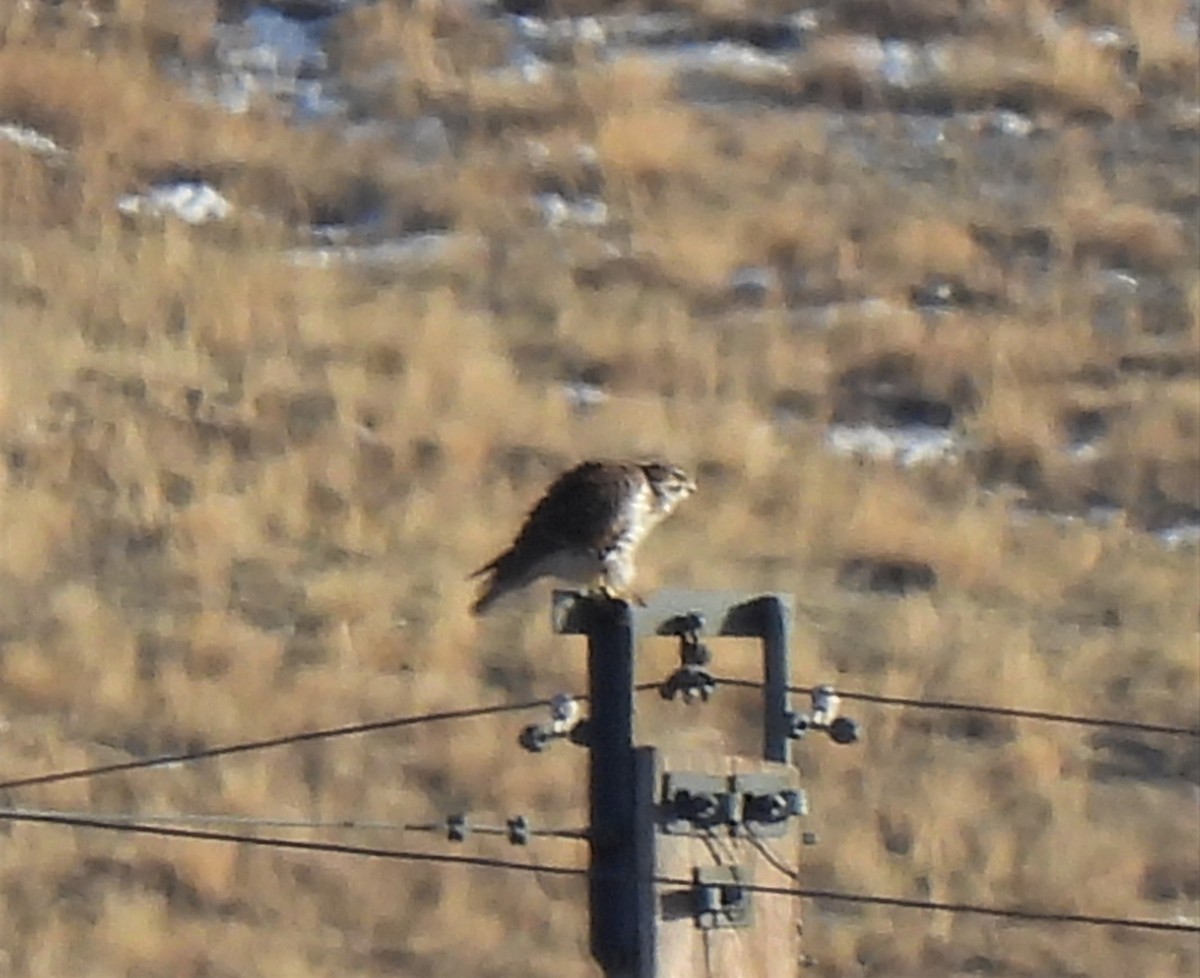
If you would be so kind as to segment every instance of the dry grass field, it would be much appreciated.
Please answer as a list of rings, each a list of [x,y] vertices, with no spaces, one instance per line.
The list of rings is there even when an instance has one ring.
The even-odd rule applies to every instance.
[[[361,3],[336,18],[327,46],[349,107],[338,123],[297,123],[265,95],[232,113],[185,83],[211,63],[220,10],[207,0],[0,3],[0,122],[54,141],[0,140],[0,780],[342,724],[545,696],[584,685],[582,647],[551,635],[545,586],[475,621],[466,574],[497,551],[548,478],[583,456],[663,453],[697,473],[701,491],[646,546],[641,584],[795,594],[795,680],[894,695],[963,700],[1194,727],[1200,722],[1200,562],[1195,541],[1165,542],[1161,530],[1200,519],[1200,84],[1185,0],[814,0],[821,27],[786,73],[729,70],[722,104],[694,96],[664,58],[573,43],[547,74],[508,71],[505,26],[463,0]],[[0,822],[0,973],[15,978],[227,978],[371,975],[583,978],[600,973],[587,956],[585,888],[576,880]],[[1200,741],[859,705],[865,741],[846,749],[813,739],[798,751],[822,843],[805,851],[804,882],[831,889],[1194,922],[1200,919]],[[525,715],[503,714],[0,793],[0,804],[101,812],[179,812],[317,819],[430,820],[465,807],[485,822],[524,812],[538,825],[582,826],[584,755],[567,746],[533,757],[515,747]],[[1198,937],[828,904],[804,905],[807,973],[819,976],[1196,976]],[[960,448],[947,460],[911,466],[829,450],[830,426],[895,422],[897,413],[935,419]],[[369,222],[381,238],[433,233],[444,246],[395,262],[296,261],[314,226]],[[117,210],[118,198],[182,176],[212,185],[232,204],[227,218],[200,225]],[[562,1],[552,13],[666,10],[733,32],[798,3]],[[754,742],[752,701],[727,691],[705,708],[646,701],[647,730],[688,723],[723,726],[734,745]],[[861,47],[865,34],[935,47],[941,71],[909,87],[882,85]],[[471,839],[459,851],[582,866],[580,844],[547,839],[528,851]],[[910,562],[933,573],[908,594],[879,593],[856,571],[874,561]],[[546,221],[544,195],[604,201],[604,221]],[[445,852],[445,840],[373,831],[338,840]],[[445,147],[418,159],[402,134],[436,116]],[[658,678],[669,660],[649,657],[644,678]]]

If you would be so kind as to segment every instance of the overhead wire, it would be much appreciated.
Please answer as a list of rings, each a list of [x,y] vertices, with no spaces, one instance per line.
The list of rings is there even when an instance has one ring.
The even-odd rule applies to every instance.
[[[413,714],[335,727],[310,730],[260,739],[210,747],[199,747],[129,760],[8,779],[0,782],[0,791],[43,785],[158,767],[163,767],[309,742],[353,736],[417,726],[424,724],[472,719],[502,714],[548,708],[553,705],[553,698],[536,699],[477,707]],[[644,682],[634,687],[637,692],[658,688],[658,682]],[[590,699],[586,693],[570,697],[580,703]]]
[[[303,829],[371,829],[446,833],[447,824],[370,822],[361,820],[293,820],[264,817],[177,814],[141,815],[134,813],[76,813],[56,810],[0,808],[0,821],[50,824],[260,846],[301,851],[524,871],[562,876],[586,876],[587,869],[463,854],[409,851],[330,842],[247,835],[179,827],[191,823]],[[0,781],[0,791],[184,763],[302,743],[455,720],[462,720],[550,707],[553,701],[549,698],[415,714],[192,750]],[[777,887],[746,883],[747,891],[810,899],[988,916],[1030,922],[1066,923],[1200,934],[1200,923],[1040,911],[798,887]],[[908,708],[966,712],[1100,728],[1200,737],[1200,729],[1179,726],[986,705],[837,690],[842,699]],[[530,830],[530,836],[586,839],[587,831],[563,829]],[[732,687],[761,688],[761,682],[719,676],[717,682]],[[470,831],[482,835],[510,835],[511,828],[470,825]],[[775,868],[795,881],[799,877],[773,854],[762,853]],[[692,887],[692,880],[655,876],[654,883]],[[815,687],[789,686],[789,692],[810,695]],[[636,685],[638,692],[660,688],[661,683],[649,682]],[[587,701],[586,694],[573,699]]]
[[[135,823],[116,823],[88,817],[83,818],[58,814],[0,814],[1,820],[144,834],[163,837],[231,843],[313,853],[337,854],[421,863],[456,865],[571,877],[586,877],[595,873],[587,868],[540,863],[536,865],[515,860],[466,854],[381,848],[330,842],[247,835]],[[774,886],[746,882],[740,885],[746,892],[810,899],[988,916],[1034,923],[1063,923],[1182,933],[1200,933],[1200,922],[1152,919],[1041,911],[870,894],[859,894],[813,888]],[[693,888],[694,880],[655,874],[649,880],[657,885]]]
[[[0,791],[62,782],[142,769],[167,766],[314,741],[346,737],[431,723],[470,719],[505,713],[525,711],[550,706],[550,699],[537,699],[527,701],[408,715],[336,727],[304,731],[272,737],[211,747],[200,747],[131,760],[10,779],[0,782]]]
[[[1200,738],[1200,728],[1062,713],[1049,711],[911,697],[894,696],[835,688],[836,695],[844,700],[915,709],[962,712],[1099,728],[1117,729]],[[762,681],[725,677],[714,677],[718,684],[739,688],[762,688]],[[818,686],[788,686],[789,693],[811,695]]]
[[[1120,729],[1141,732],[1200,738],[1200,729],[1174,725],[1061,713],[1049,711],[938,700],[928,700],[852,691],[846,692],[838,690],[837,695],[847,700],[918,709],[978,713],[988,715],[1105,729]],[[797,687],[789,691],[810,693],[812,688]]]
[[[547,871],[554,875],[571,876],[586,875],[587,869],[562,866],[536,866],[514,860],[466,854],[395,849],[326,841],[306,840],[272,836],[244,835],[235,833],[132,822],[110,822],[100,818],[49,812],[14,812],[0,812],[0,821],[23,823],[36,823],[128,833],[170,838],[232,843],[258,847],[317,853],[327,853],[416,862],[440,863],[500,869]]]
[[[463,720],[550,707],[553,699],[544,698],[517,702],[394,717],[337,727],[310,730],[261,739],[209,747],[199,747],[142,758],[8,779],[0,782],[0,791],[57,783],[117,773],[167,766],[315,741],[339,738],[440,722]],[[916,709],[964,712],[1073,725],[1200,738],[1200,729],[1187,727],[990,705],[895,696],[837,689],[836,694],[844,700]],[[739,688],[761,688],[761,681],[716,676],[718,684]],[[789,692],[811,696],[815,686],[788,686]],[[636,690],[642,692],[660,687],[660,683],[646,682],[637,685]],[[575,700],[585,702],[589,697],[580,694]]]
[[[746,834],[752,845],[762,856],[766,862],[783,875],[797,882],[801,881],[798,871],[793,869],[772,849],[755,829],[751,823],[745,823]]]
[[[113,825],[169,826],[173,825],[232,826],[246,828],[268,828],[306,830],[334,830],[432,834],[446,837],[455,829],[466,835],[512,837],[514,826],[477,823],[464,817],[456,822],[453,818],[432,822],[406,822],[360,819],[307,819],[200,813],[74,811],[59,809],[16,807],[0,807],[0,820],[15,820],[46,821],[87,819]],[[525,824],[520,830],[529,837],[585,841],[588,837],[588,830],[575,828],[542,828]]]

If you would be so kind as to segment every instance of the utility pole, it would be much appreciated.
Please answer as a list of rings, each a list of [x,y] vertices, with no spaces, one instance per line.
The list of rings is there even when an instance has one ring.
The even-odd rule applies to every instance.
[[[658,592],[643,606],[562,590],[554,594],[553,623],[559,634],[582,634],[588,639],[589,717],[577,724],[560,713],[549,727],[527,727],[521,742],[538,751],[552,738],[569,736],[589,749],[590,848],[589,889],[591,951],[607,978],[795,978],[800,969],[799,901],[788,894],[756,892],[753,886],[792,887],[801,842],[800,817],[808,811],[806,799],[791,761],[792,741],[811,729],[825,729],[837,743],[857,739],[855,722],[836,715],[837,700],[830,689],[816,691],[811,715],[792,713],[788,689],[791,603],[787,596],[673,591]],[[670,635],[679,641],[680,666],[659,688],[664,698],[709,699],[717,684],[706,668],[712,656],[703,640],[710,637],[758,638],[762,652],[762,749],[759,758],[703,753],[668,744],[645,746],[637,743],[634,662],[639,638]]]

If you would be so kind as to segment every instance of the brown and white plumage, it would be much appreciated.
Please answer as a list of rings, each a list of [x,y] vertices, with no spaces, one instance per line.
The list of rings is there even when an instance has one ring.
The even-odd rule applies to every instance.
[[[586,461],[567,471],[552,484],[526,518],[513,544],[505,551],[470,576],[485,578],[471,611],[482,615],[497,599],[540,578],[552,577],[572,583],[595,586],[614,597],[631,597],[635,552],[648,532],[671,513],[679,503],[695,491],[696,485],[684,471],[666,462]]]

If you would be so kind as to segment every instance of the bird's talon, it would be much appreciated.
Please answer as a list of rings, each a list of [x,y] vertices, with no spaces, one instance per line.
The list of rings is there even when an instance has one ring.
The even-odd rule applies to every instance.
[[[642,607],[646,607],[646,602],[641,595],[635,592],[621,589],[605,584],[596,589],[598,594],[610,601],[626,603]]]

